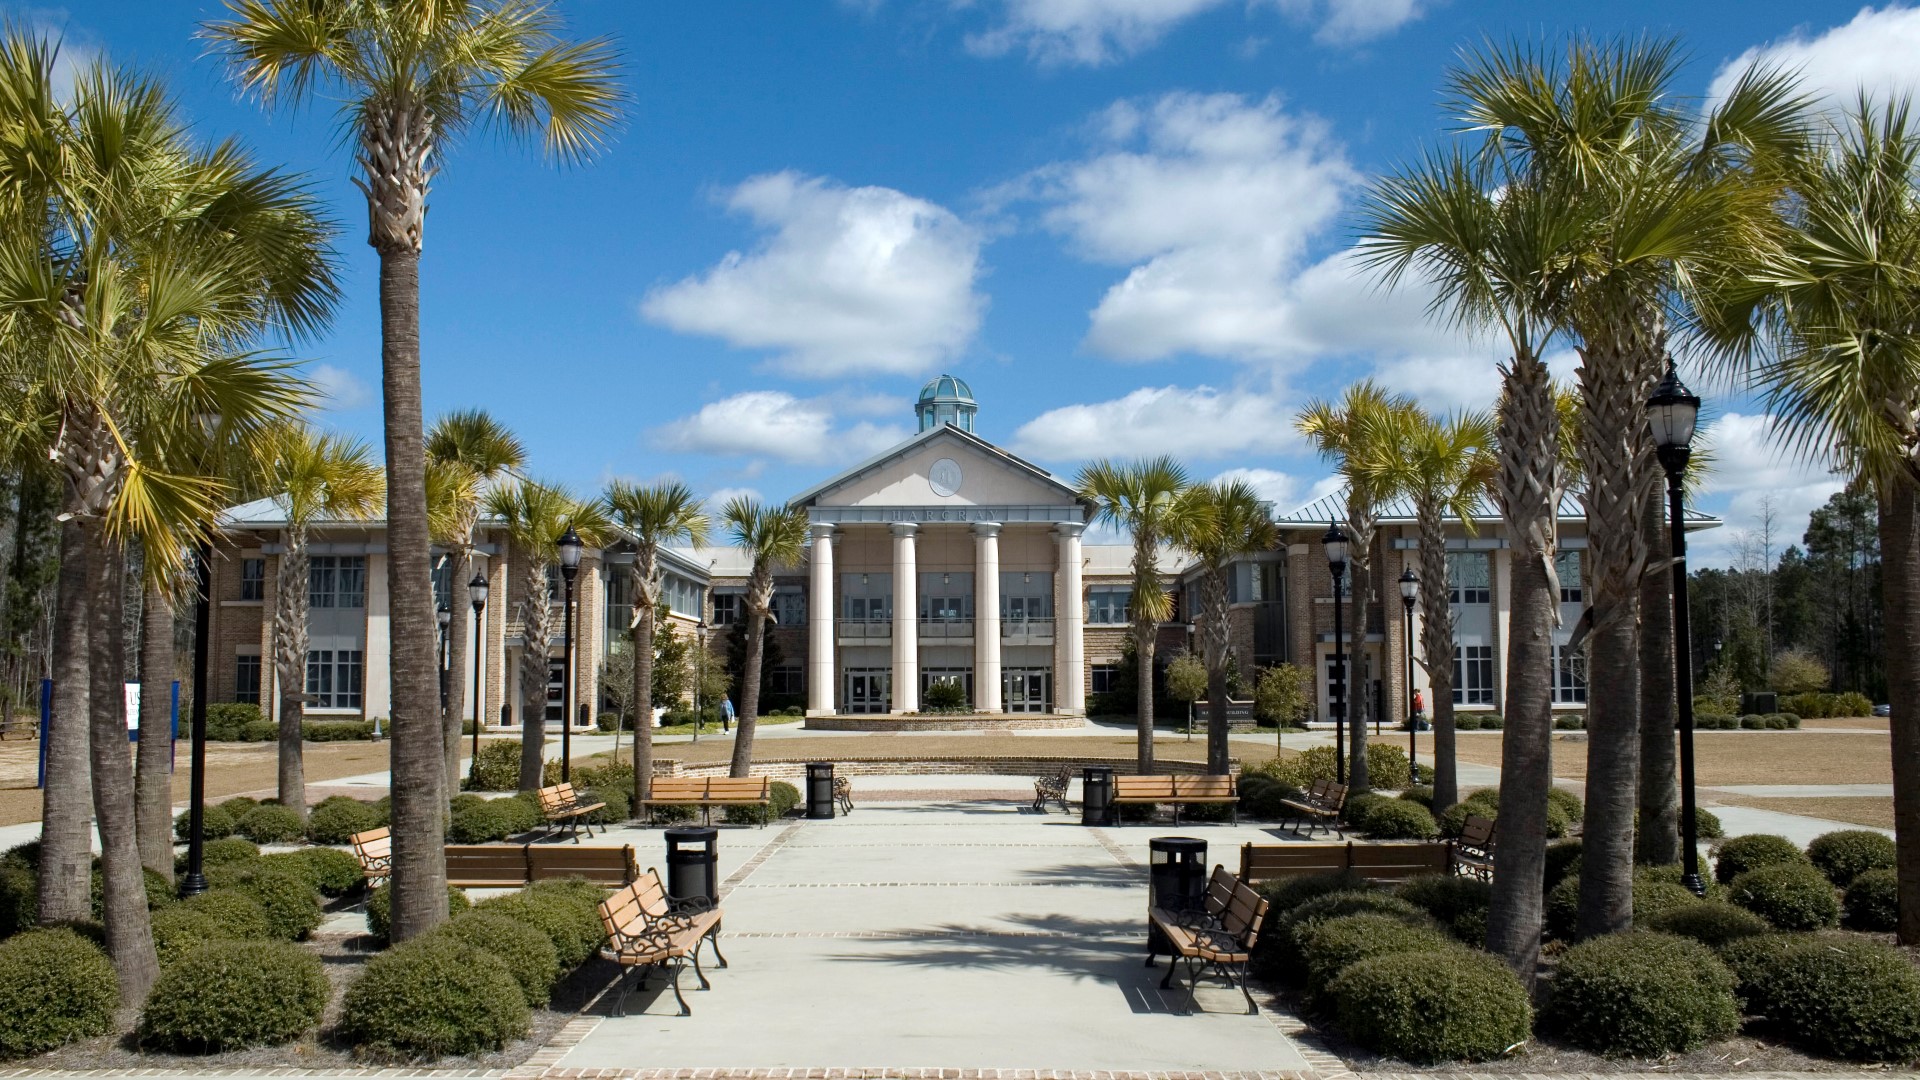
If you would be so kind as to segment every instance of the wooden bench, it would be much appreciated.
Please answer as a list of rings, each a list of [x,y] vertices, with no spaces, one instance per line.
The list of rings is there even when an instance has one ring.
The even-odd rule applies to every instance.
[[[1237,824],[1238,797],[1236,779],[1230,775],[1182,776],[1169,775],[1124,775],[1115,777],[1114,805],[1151,805],[1169,803],[1174,806],[1174,823],[1179,824],[1181,806],[1189,804],[1225,804],[1233,807],[1233,822]]]
[[[1050,802],[1058,802],[1063,812],[1070,812],[1067,801],[1067,794],[1071,780],[1071,770],[1069,766],[1062,766],[1056,774],[1038,777],[1034,782],[1035,794],[1031,808],[1036,812],[1045,812],[1046,804]]]
[[[1247,986],[1247,965],[1268,910],[1268,902],[1244,882],[1234,881],[1229,887],[1222,881],[1224,868],[1216,867],[1203,910],[1175,912],[1156,907],[1149,913],[1152,922],[1171,948],[1168,971],[1160,986],[1171,990],[1182,959],[1188,966],[1188,1007],[1181,1012],[1190,1014],[1194,990],[1201,976],[1209,972],[1217,973],[1241,989],[1251,1015],[1260,1011]],[[1156,958],[1150,941],[1147,967],[1152,967]]]
[[[1306,834],[1309,838],[1323,826],[1344,836],[1345,832],[1340,819],[1347,793],[1347,786],[1330,780],[1317,780],[1301,796],[1282,800],[1282,805],[1293,812],[1292,831],[1299,835],[1299,822],[1306,821],[1308,828]]]
[[[1371,842],[1340,841],[1291,843],[1274,845],[1242,845],[1239,879],[1242,883],[1326,874],[1347,874],[1371,882],[1396,882],[1422,876],[1452,873],[1452,848],[1448,843],[1427,841],[1393,841]]]
[[[636,972],[632,988],[623,977],[612,1016],[624,1016],[624,1002],[631,988],[645,989],[646,980],[654,969],[666,970],[682,1016],[691,1015],[680,989],[678,977],[690,959],[703,990],[711,987],[700,965],[699,951],[709,942],[722,970],[729,965],[717,944],[723,914],[703,897],[670,902],[656,870],[650,869],[600,905],[599,912],[608,940],[600,955]]]
[[[649,795],[642,803],[647,808],[648,822],[652,824],[652,811],[655,806],[698,806],[702,811],[704,821],[711,823],[711,809],[716,806],[751,805],[770,805],[770,780],[766,777],[731,778],[726,777],[655,777]]]
[[[1464,876],[1471,876],[1487,881],[1491,880],[1494,868],[1494,847],[1496,836],[1496,825],[1493,820],[1478,816],[1469,816],[1465,822],[1460,836],[1452,840],[1453,858],[1456,872]]]
[[[472,888],[517,888],[533,882],[577,878],[612,887],[625,886],[640,876],[632,846],[591,846],[563,847],[530,845],[491,844],[487,845],[449,845],[444,849],[449,885]]]
[[[592,824],[587,815],[606,807],[603,801],[588,802],[578,794],[571,783],[564,782],[558,785],[542,788],[537,792],[540,808],[548,823],[550,831],[556,831],[563,826],[567,827],[575,842],[579,842],[578,832],[581,826],[585,825],[589,838],[593,835]]]
[[[392,852],[390,827],[382,827],[355,834],[350,839],[356,857],[360,863],[367,888],[373,889],[384,883],[390,875]]]

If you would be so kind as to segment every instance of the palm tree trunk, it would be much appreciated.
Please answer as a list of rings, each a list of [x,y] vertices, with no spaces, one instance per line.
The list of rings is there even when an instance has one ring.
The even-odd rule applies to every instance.
[[[754,736],[756,731],[766,619],[767,614],[763,604],[750,603],[747,630],[747,643],[740,688],[740,707],[736,722],[736,732],[729,773],[730,778],[743,778],[750,775]]]
[[[141,696],[139,738],[136,753],[135,804],[138,841],[142,865],[172,882],[173,876],[172,787],[173,732],[172,727],[172,685],[175,678],[174,615],[170,601],[158,583],[149,581],[144,589],[140,670]]]
[[[1434,737],[1434,807],[1444,809],[1458,802],[1456,742],[1452,688],[1452,658],[1455,650],[1451,616],[1441,508],[1437,500],[1422,500],[1419,511],[1423,617],[1421,643],[1427,666]]]
[[[411,245],[379,244],[385,445],[387,476],[387,567],[391,622],[392,940],[397,944],[424,933],[448,918],[444,853],[444,755],[439,723],[436,624],[430,574],[430,541],[426,510],[420,367],[419,247],[417,235]],[[424,185],[417,199],[424,206]]]
[[[1503,400],[1498,424],[1500,471],[1498,484],[1513,555],[1505,698],[1506,723],[1502,736],[1502,776],[1498,816],[1501,824],[1485,947],[1503,958],[1529,987],[1537,978],[1544,897],[1545,809],[1551,778],[1551,654],[1557,599],[1548,592],[1548,571],[1554,550],[1558,498],[1557,421],[1547,369],[1536,357],[1522,353],[1503,374]]]
[[[1920,507],[1915,506],[1920,482],[1910,475],[1887,479],[1879,485],[1879,535],[1881,547],[1885,637],[1894,787],[1894,808],[1899,902],[1898,937],[1902,945],[1920,944],[1920,576],[1914,572],[1920,565]]]
[[[1154,722],[1154,637],[1156,629],[1150,621],[1137,619],[1132,627],[1137,659],[1136,686],[1138,696],[1137,715],[1137,753],[1136,768],[1139,775],[1153,775],[1155,768]]]
[[[1350,616],[1345,629],[1348,634],[1345,673],[1347,683],[1346,704],[1350,760],[1348,768],[1349,790],[1353,795],[1370,791],[1367,757],[1367,725],[1371,715],[1371,697],[1366,658],[1367,619],[1372,593],[1372,557],[1376,532],[1371,512],[1365,509],[1355,512],[1350,507],[1349,526],[1351,531],[1353,560],[1350,570]],[[1358,500],[1350,487],[1349,498]]]
[[[543,786],[547,689],[550,671],[549,643],[552,631],[552,610],[547,595],[547,581],[544,564],[522,552],[523,591],[523,643],[521,655],[522,735],[519,789],[532,792]]]
[[[1200,629],[1203,657],[1208,677],[1207,772],[1213,775],[1226,775],[1230,766],[1229,722],[1227,717],[1228,667],[1233,661],[1231,646],[1229,567],[1223,564],[1210,567],[1202,581],[1206,614]]]
[[[1228,679],[1224,668],[1208,671],[1208,691],[1209,705],[1206,736],[1207,742],[1207,772],[1211,775],[1226,775],[1230,769],[1229,723],[1227,712]]]
[[[461,558],[450,577],[449,594],[450,620],[446,680],[447,690],[445,714],[442,726],[445,792],[450,796],[460,790],[462,775],[460,761],[464,741],[465,677],[470,667],[469,648],[472,625],[472,611],[465,599],[464,585],[473,571],[473,560],[467,556]]]
[[[93,796],[101,846],[102,892],[106,945],[117,975],[122,1007],[140,1005],[159,972],[151,930],[137,833],[133,764],[129,753],[124,701],[124,550],[96,535],[89,547],[89,647],[91,764]]]
[[[38,919],[41,924],[81,921],[90,918],[93,801],[90,768],[89,618],[88,539],[80,517],[71,517],[61,525],[57,609],[63,617],[56,619],[53,647],[53,706],[47,741],[38,891]]]
[[[307,527],[303,524],[291,524],[285,534],[285,549],[281,556],[277,575],[274,635],[277,693],[279,704],[277,735],[278,795],[280,802],[306,817],[303,748],[303,734],[306,672],[309,650],[309,552]]]
[[[644,608],[637,612],[631,628],[632,670],[631,704],[633,716],[634,804],[636,815],[642,811],[642,800],[649,797],[653,766],[652,706],[654,611],[645,594],[644,588],[636,581],[635,594]]]
[[[1639,702],[1640,758],[1636,859],[1643,864],[1663,866],[1681,862],[1674,699],[1673,596],[1669,572],[1643,574],[1640,586]],[[1648,497],[1642,516],[1644,541],[1650,554],[1668,552],[1670,543],[1663,508],[1658,497]]]

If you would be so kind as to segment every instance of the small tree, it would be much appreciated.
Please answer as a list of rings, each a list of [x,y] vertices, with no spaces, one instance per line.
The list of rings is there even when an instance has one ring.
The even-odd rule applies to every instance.
[[[1797,647],[1780,651],[1773,656],[1769,677],[1770,687],[1782,694],[1808,693],[1826,690],[1831,682],[1831,673],[1826,663],[1808,651]]]
[[[631,679],[632,661],[631,645],[623,641],[615,641],[609,647],[607,656],[601,662],[599,671],[600,689],[606,703],[620,718],[616,727],[616,758],[618,744],[617,733],[632,721]]]
[[[1311,688],[1312,672],[1303,666],[1291,664],[1282,664],[1262,669],[1254,691],[1255,716],[1273,721],[1276,727],[1276,757],[1281,747],[1282,734],[1288,725],[1302,725],[1312,705]]]
[[[1205,663],[1191,651],[1183,651],[1176,654],[1169,662],[1166,673],[1166,690],[1169,697],[1188,706],[1188,726],[1190,732],[1192,725],[1192,710],[1194,703],[1206,694],[1208,687],[1208,673]]]
[[[651,704],[656,707],[674,707],[693,689],[693,642],[677,633],[673,625],[665,620],[664,611],[656,620],[657,629],[654,639],[654,667],[652,675]]]

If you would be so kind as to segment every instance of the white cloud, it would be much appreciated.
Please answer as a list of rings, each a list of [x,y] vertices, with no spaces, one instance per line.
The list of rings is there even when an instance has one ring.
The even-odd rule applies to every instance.
[[[1144,387],[1115,400],[1070,405],[1050,410],[1018,428],[1011,445],[1016,453],[1047,461],[1079,461],[1107,456],[1130,457],[1168,453],[1187,459],[1216,459],[1236,453],[1298,449],[1299,443],[1291,422],[1292,407],[1275,396],[1239,389],[1221,391],[1208,386],[1187,387]]]
[[[751,252],[732,251],[706,273],[651,290],[640,307],[645,318],[679,332],[716,336],[737,347],[776,350],[778,366],[800,376],[831,377],[863,372],[918,373],[963,351],[976,333],[987,300],[973,288],[981,271],[979,233],[942,206],[883,187],[851,187],[789,171],[750,178],[729,193],[725,205],[771,233]]]
[[[722,456],[736,456],[812,464],[859,460],[905,440],[911,434],[906,428],[863,421],[837,428],[835,412],[824,399],[801,399],[782,391],[763,390],[740,393],[705,405],[693,414],[668,423],[654,431],[653,442],[662,449]]]
[[[1253,488],[1262,499],[1272,504],[1277,511],[1284,512],[1295,504],[1300,485],[1298,478],[1286,473],[1266,468],[1238,467],[1223,471],[1212,478],[1213,483],[1243,481]]]
[[[1173,26],[1201,12],[1221,6],[1226,0],[1002,0],[1003,19],[995,26],[966,38],[966,47],[977,55],[1000,56],[1019,48],[1037,62],[1048,65],[1099,65],[1132,56],[1156,44]],[[970,0],[952,0],[956,7],[971,6]]]
[[[330,364],[318,363],[307,371],[308,378],[328,408],[335,410],[349,410],[362,408],[373,403],[376,398],[371,388],[351,371]]]
[[[1800,72],[1808,92],[1828,96],[1827,105],[1847,108],[1862,88],[1884,100],[1888,93],[1910,94],[1920,90],[1920,67],[1913,62],[1920,49],[1920,8],[1891,5],[1880,9],[1863,7],[1850,22],[1813,35],[1802,29],[1784,39],[1752,48],[1720,68],[1712,84],[1709,96],[1716,100],[1725,96],[1741,73],[1754,63]]]
[[[709,514],[717,518],[728,502],[737,497],[744,498],[764,503],[765,499],[757,489],[746,487],[729,487],[716,490],[707,497],[706,504]]]
[[[1821,464],[1796,456],[1778,444],[1770,416],[1727,413],[1710,424],[1695,444],[1711,449],[1713,465],[1702,487],[1703,501],[1720,505],[1714,511],[1727,523],[1724,527],[1690,535],[1690,542],[1699,563],[1721,565],[1732,559],[1742,531],[1752,528],[1766,498],[1771,498],[1777,517],[1776,549],[1801,540],[1811,513],[1844,487],[1843,481]]]
[[[1352,45],[1386,35],[1423,15],[1426,4],[1421,0],[1275,0],[1281,9],[1297,19],[1318,23],[1314,38],[1319,44],[1337,46]]]

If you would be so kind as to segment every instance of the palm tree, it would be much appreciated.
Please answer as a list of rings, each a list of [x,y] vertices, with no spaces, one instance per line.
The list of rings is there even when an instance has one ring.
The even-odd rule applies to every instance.
[[[1365,649],[1369,612],[1373,602],[1373,556],[1377,538],[1378,512],[1382,504],[1398,493],[1394,474],[1367,469],[1365,464],[1391,453],[1396,430],[1417,407],[1409,396],[1391,394],[1368,378],[1347,388],[1338,404],[1314,400],[1296,418],[1297,429],[1312,442],[1322,457],[1337,462],[1336,470],[1346,482],[1346,527],[1349,539],[1349,599],[1352,614],[1347,625],[1348,642],[1335,642],[1335,652],[1345,652],[1348,695],[1346,706],[1351,759],[1348,771],[1350,790],[1361,794],[1369,789],[1366,720],[1372,713],[1370,659]]]
[[[1194,614],[1198,624],[1210,706],[1207,730],[1208,773],[1222,776],[1229,770],[1227,691],[1229,666],[1234,662],[1231,629],[1231,580],[1235,559],[1274,548],[1279,537],[1269,506],[1245,480],[1221,480],[1192,488],[1193,498],[1200,506],[1197,524],[1183,544],[1198,557],[1204,571],[1200,585],[1203,602]]]
[[[309,645],[308,612],[311,594],[309,536],[313,523],[363,521],[380,514],[385,496],[384,476],[365,441],[316,432],[304,425],[288,425],[276,441],[267,480],[286,519],[276,577],[276,597],[272,633],[278,703],[278,797],[282,804],[306,815],[302,739]]]
[[[522,626],[521,681],[522,751],[519,788],[528,792],[541,787],[544,764],[545,718],[551,642],[554,633],[550,571],[558,559],[560,538],[570,527],[590,548],[602,544],[609,533],[608,522],[599,504],[576,499],[563,487],[524,479],[489,490],[484,503],[487,515],[499,519],[511,546],[510,565],[519,571],[521,580],[515,600]]]
[[[769,620],[776,570],[797,565],[805,558],[808,518],[801,508],[768,506],[741,495],[726,502],[721,515],[732,539],[752,560],[745,599],[748,610],[745,660],[740,674],[737,728],[729,775],[738,778],[750,775],[753,739],[756,733],[765,631]],[[814,598],[816,603],[830,602],[830,598]]]
[[[1476,532],[1474,517],[1480,498],[1489,491],[1497,472],[1494,417],[1484,412],[1463,412],[1441,419],[1416,408],[1398,413],[1391,436],[1379,442],[1360,468],[1384,488],[1405,492],[1413,501],[1419,534],[1422,619],[1421,644],[1433,702],[1434,758],[1434,806],[1447,807],[1458,801],[1452,675],[1455,648],[1446,556],[1445,518],[1457,518],[1470,536]]]
[[[1197,532],[1204,519],[1203,504],[1187,495],[1194,484],[1186,470],[1172,456],[1163,456],[1118,463],[1106,458],[1083,467],[1075,483],[1080,498],[1094,503],[1096,520],[1130,533],[1132,540],[1132,588],[1130,604],[1132,638],[1138,660],[1137,771],[1144,775],[1154,772],[1154,650],[1157,626],[1172,615],[1172,600],[1163,583],[1157,563],[1162,547],[1181,543]]]
[[[218,433],[254,433],[302,408],[307,393],[283,361],[242,351],[269,328],[302,334],[324,323],[335,295],[328,259],[328,228],[299,184],[257,166],[232,143],[202,148],[188,136],[161,84],[96,63],[84,66],[69,95],[54,92],[55,49],[11,31],[0,36],[0,129],[9,132],[9,153],[0,157],[0,414],[5,442],[57,464],[64,481],[56,717],[49,739],[39,901],[43,923],[86,918],[89,912],[89,801],[100,835],[106,936],[125,1004],[138,1004],[157,972],[142,880],[132,763],[127,754],[119,685],[125,672],[121,607],[125,545],[142,543],[155,573],[179,569],[178,533],[205,527],[229,488],[222,478],[197,470],[205,415],[219,415]]]
[[[174,608],[165,577],[144,573],[140,628],[139,679],[140,684],[139,731],[135,765],[135,807],[136,833],[143,867],[172,883],[174,872],[174,850],[172,780],[173,752],[171,685],[175,679]]]
[[[1771,294],[1764,325],[1774,346],[1773,358],[1757,372],[1770,397],[1770,405],[1793,448],[1870,484],[1878,502],[1893,762],[1900,942],[1920,944],[1920,573],[1920,336],[1920,131],[1906,97],[1876,106],[1863,97],[1800,179],[1786,250],[1754,280]]]
[[[1560,271],[1560,253],[1580,235],[1581,225],[1556,192],[1538,185],[1506,185],[1457,151],[1429,156],[1418,165],[1378,182],[1368,198],[1360,256],[1391,287],[1413,269],[1436,291],[1431,313],[1458,327],[1498,329],[1511,353],[1501,370],[1501,389],[1495,424],[1497,471],[1494,485],[1512,552],[1499,816],[1506,823],[1498,846],[1486,944],[1530,984],[1536,979],[1542,923],[1546,797],[1551,784],[1551,658],[1559,605],[1550,585],[1562,484],[1559,416],[1543,355],[1555,331],[1543,298]]]
[[[445,790],[451,793],[459,790],[465,682],[463,677],[468,668],[471,609],[464,599],[463,588],[475,571],[475,533],[485,490],[525,464],[525,448],[513,433],[482,409],[456,411],[440,416],[426,433],[425,444],[430,470],[437,466],[456,474],[431,483],[430,504],[445,501],[446,528],[429,530],[454,556],[447,578],[450,608],[447,693],[443,723],[443,746],[446,773]],[[475,686],[475,695],[484,700],[483,688]],[[475,709],[476,724],[485,721]]]
[[[355,181],[367,198],[370,243],[379,255],[385,449],[390,494],[387,532],[391,636],[394,807],[393,940],[404,941],[445,919],[440,790],[445,751],[438,727],[437,628],[429,576],[430,534],[425,514],[425,462],[421,400],[419,270],[429,189],[448,144],[480,125],[520,138],[539,137],[547,154],[562,160],[582,160],[602,144],[619,118],[613,47],[605,40],[565,41],[554,5],[536,0],[227,0],[228,19],[207,24],[203,32],[226,56],[235,81],[270,105],[297,107],[330,90],[357,143]]]
[[[651,705],[653,693],[654,638],[660,588],[658,556],[661,546],[681,541],[695,546],[706,544],[711,526],[703,504],[687,485],[673,480],[644,486],[614,480],[602,499],[613,522],[633,536],[636,554],[630,572],[630,597],[634,611],[630,626],[632,657],[632,686],[630,698],[634,712],[634,805],[637,812],[649,795],[653,767]]]

